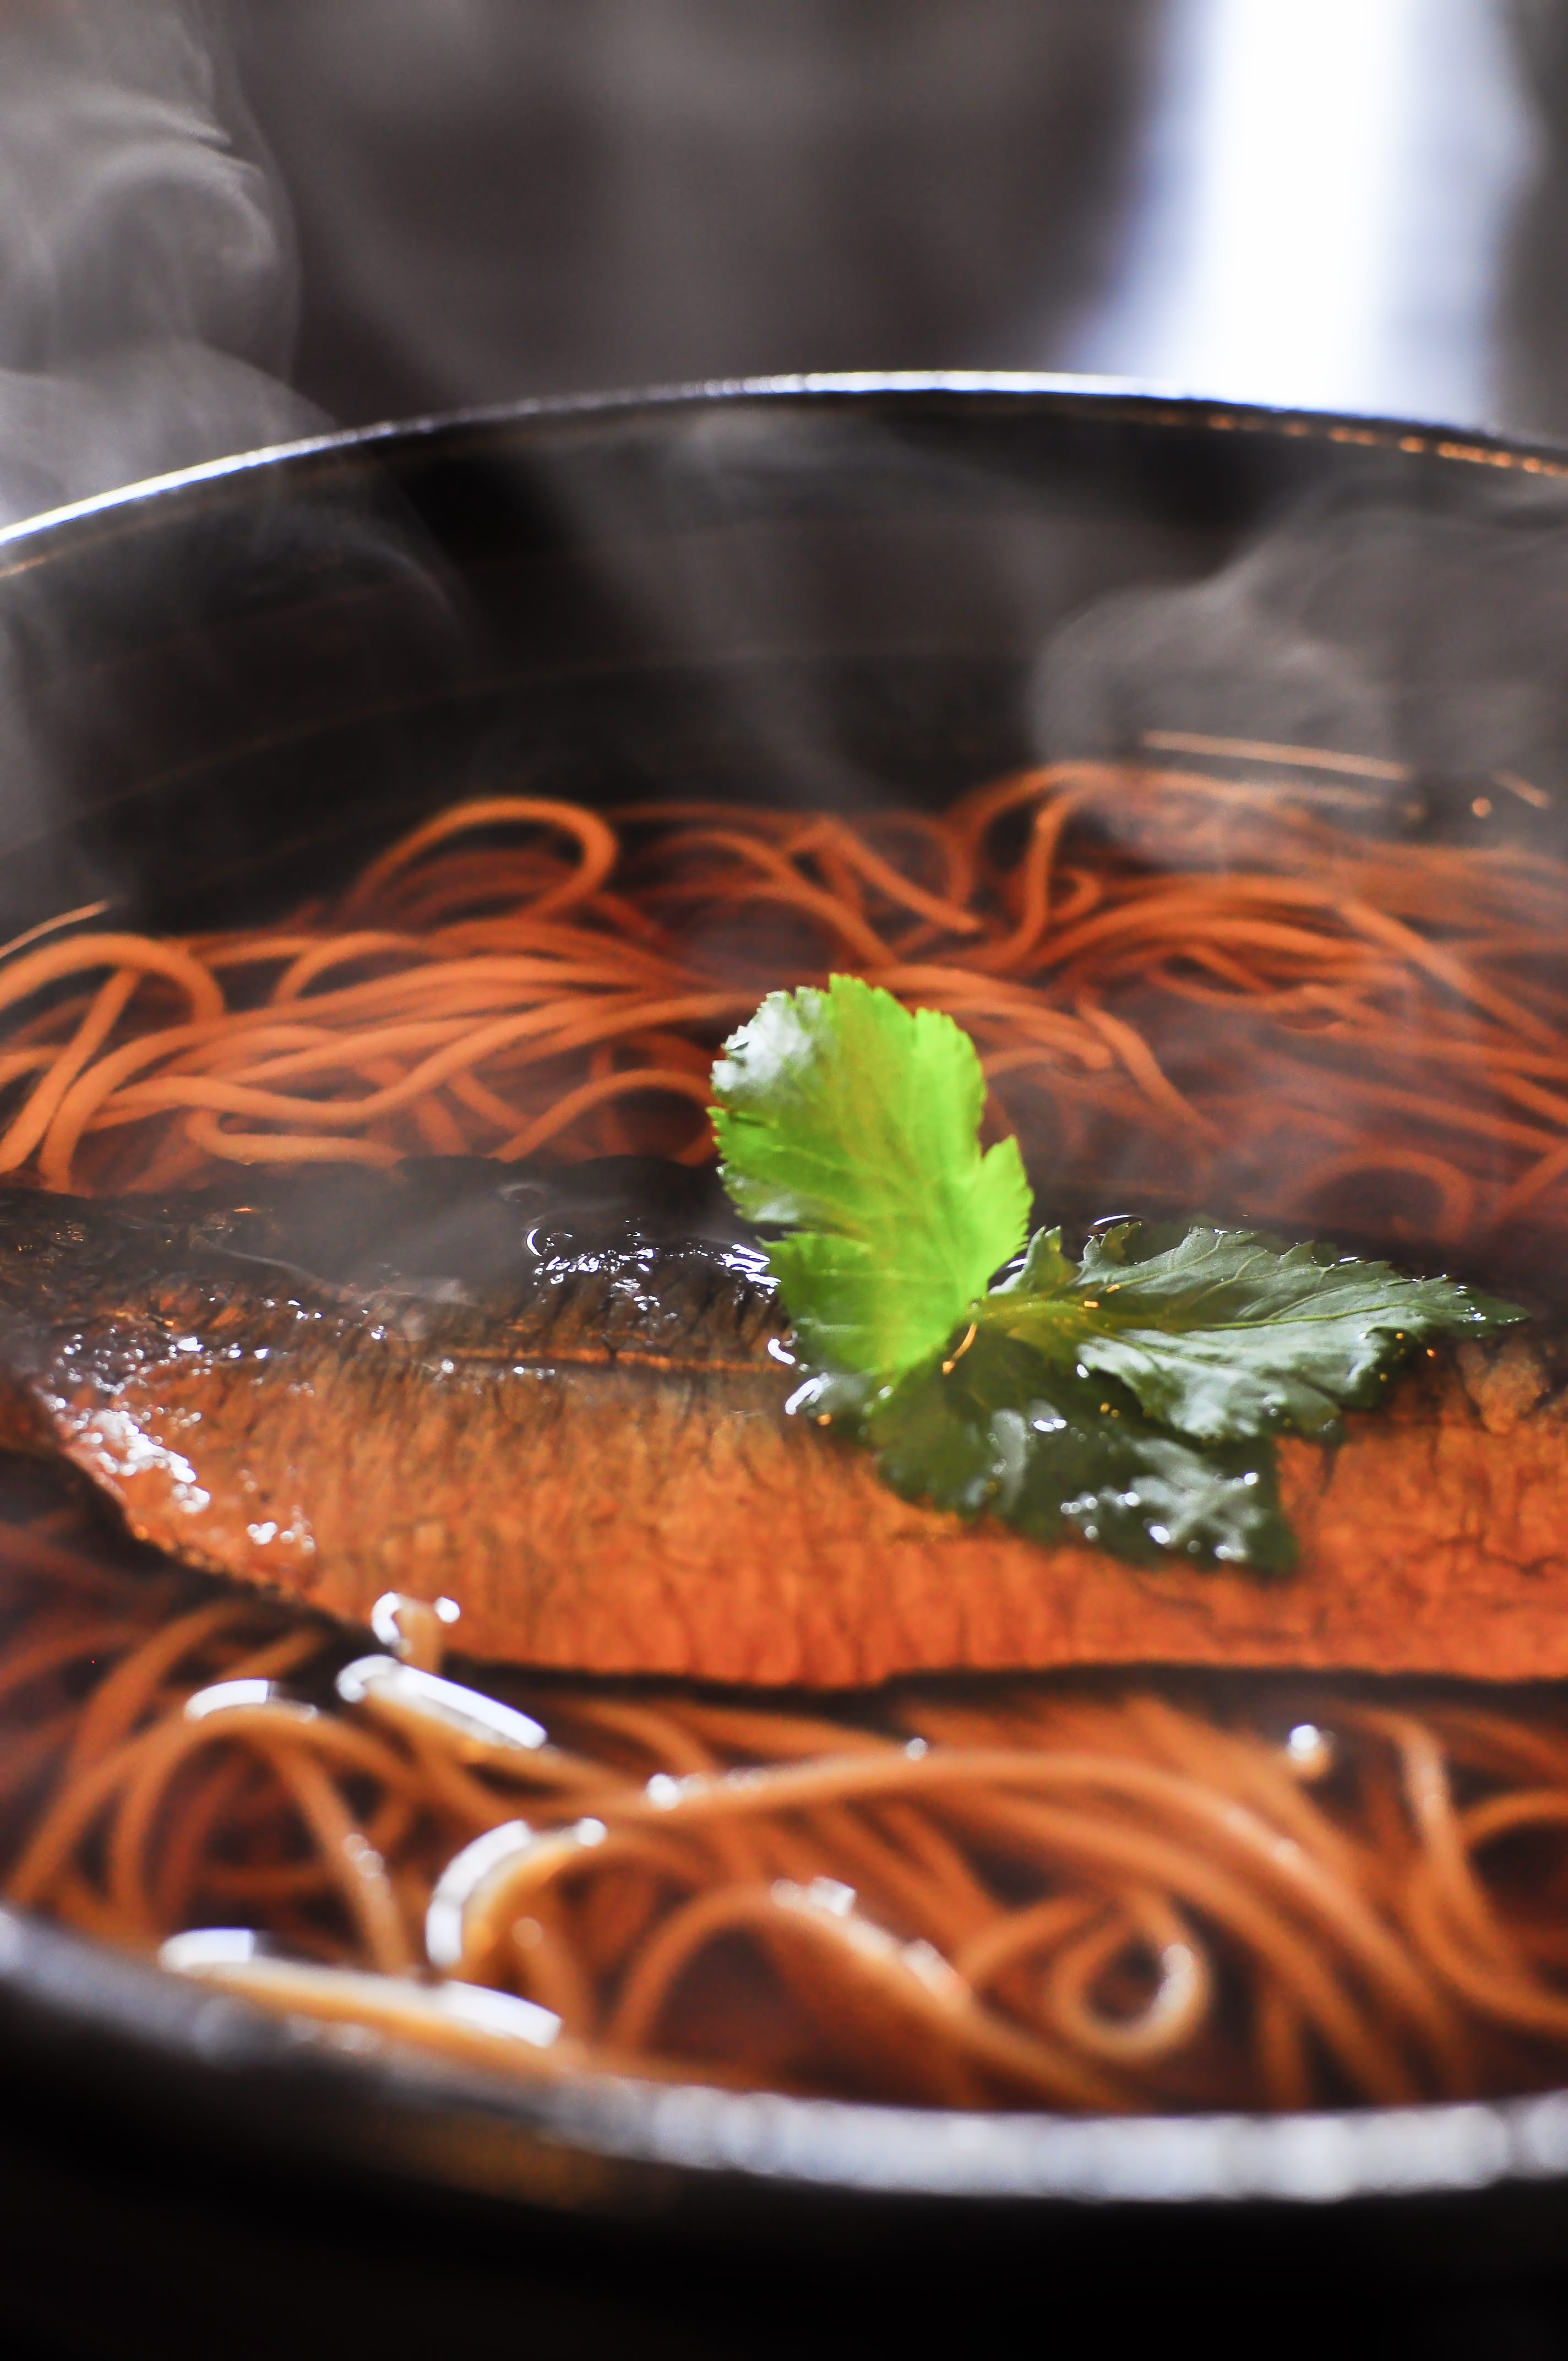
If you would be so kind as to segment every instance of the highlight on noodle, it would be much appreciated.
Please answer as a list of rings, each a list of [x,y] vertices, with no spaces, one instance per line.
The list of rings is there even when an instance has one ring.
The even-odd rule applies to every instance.
[[[939,2105],[1128,2110],[1407,2101],[1541,2084],[1568,2059],[1568,1737],[1542,1710],[1264,1685],[1176,1696],[1144,1678],[909,1686],[837,1707],[551,1681],[495,1697],[440,1669],[449,1631],[433,1609],[389,1598],[377,1613],[383,1653],[350,1661],[346,1634],[105,1550],[79,1507],[38,1510],[5,1530],[1,1693],[11,1729],[3,1768],[7,1896],[98,1937],[151,1953],[272,2005],[528,2076],[588,2067]]]
[[[1568,1180],[1568,863],[1512,849],[1387,841],[1316,810],[1294,789],[1187,771],[1080,762],[1025,773],[968,795],[940,817],[902,809],[852,817],[712,805],[649,805],[607,813],[524,796],[475,800],[423,823],[369,864],[345,892],[280,924],[169,939],[90,928],[27,937],[1,959],[0,1169],[63,1191],[159,1191],[211,1180],[236,1164],[392,1163],[407,1154],[580,1157],[640,1148],[702,1162],[714,1049],[765,991],[853,972],[956,1018],[981,1045],[994,1131],[1016,1130],[1044,1177],[1250,1216],[1331,1227],[1337,1211],[1393,1205],[1395,1229],[1454,1246],[1521,1218],[1557,1219]]]
[[[333,1624],[221,1588],[113,1538],[82,1492],[59,1489],[0,1523],[0,1833],[8,1900],[282,2010],[531,2077],[591,2068],[925,2104],[1128,2111],[1411,2101],[1541,2087],[1568,2071],[1568,1735],[1554,1694],[1127,1674],[933,1682],[822,1701],[448,1668],[462,1636],[435,1609],[389,1594],[376,1611],[377,1653]],[[412,830],[341,892],[276,924],[160,940],[71,914],[0,953],[0,1170],[66,1192],[161,1191],[224,1180],[236,1166],[652,1153],[705,1161],[713,1050],[765,991],[848,971],[956,1017],[982,1050],[992,1132],[1016,1130],[1039,1179],[1304,1224],[1370,1204],[1442,1246],[1481,1246],[1502,1224],[1561,1222],[1568,1180],[1568,863],[1509,850],[1383,841],[1281,786],[1143,764],[1071,763],[1011,776],[933,816],[901,809],[853,817],[693,804],[599,811],[520,795],[463,804]]]

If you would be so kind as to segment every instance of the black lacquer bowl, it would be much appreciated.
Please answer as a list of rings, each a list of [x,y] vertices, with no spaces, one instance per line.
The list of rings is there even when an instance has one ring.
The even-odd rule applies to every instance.
[[[892,796],[929,803],[1036,754],[1129,754],[1158,731],[1345,746],[1385,762],[1388,824],[1464,841],[1561,842],[1568,751],[1568,459],[1430,430],[1221,408],[1057,381],[796,381],[540,405],[350,434],[142,486],[0,535],[0,939],[54,910],[105,895],[137,922],[178,927],[259,915],[333,881],[422,810],[501,784],[592,799],[671,794],[853,806]],[[592,2282],[608,2255],[755,2256],[840,2276],[992,2261],[1062,2284],[1135,2259],[1136,2273],[1270,2268],[1298,2251],[1350,2270],[1541,2263],[1568,2232],[1568,2097],[1303,2117],[1098,2121],[949,2115],[605,2082],[514,2088],[343,2049],[38,1924],[0,1914],[0,2048],[11,2126],[0,2180],[33,2187],[30,2140],[69,2182],[89,2157],[99,2196],[161,2163],[215,2191],[293,2184],[310,2208],[389,2207],[411,2238],[481,2217],[516,2252],[554,2252]]]

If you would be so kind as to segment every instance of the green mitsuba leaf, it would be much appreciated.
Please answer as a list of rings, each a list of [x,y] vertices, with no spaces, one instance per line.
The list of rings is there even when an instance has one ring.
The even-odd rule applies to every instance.
[[[1132,1224],[1090,1242],[1081,1265],[1066,1260],[1055,1233],[1037,1235],[1021,1269],[990,1294],[983,1317],[1044,1356],[1121,1381],[1147,1414],[1200,1441],[1237,1440],[1283,1429],[1325,1437],[1336,1432],[1342,1409],[1376,1407],[1399,1365],[1417,1345],[1436,1334],[1481,1334],[1525,1317],[1522,1312],[1448,1279],[1405,1277],[1386,1263],[1348,1257],[1321,1244],[1288,1246],[1259,1233],[1198,1227],[1184,1233]]]
[[[769,1258],[809,1366],[893,1376],[940,1348],[996,1272],[1017,1254],[1026,1232],[1031,1193],[1015,1140],[981,1154],[977,1137],[986,1088],[975,1046],[951,1019],[929,1009],[909,1013],[884,990],[838,975],[827,986],[770,995],[714,1067],[715,1122],[725,1186],[740,1211],[759,1226],[795,1233],[769,1246]]]
[[[894,1489],[970,1517],[991,1512],[1042,1543],[1073,1534],[1135,1562],[1224,1563],[1276,1573],[1291,1564],[1295,1544],[1279,1503],[1273,1436],[1282,1431],[1332,1438],[1344,1409],[1376,1407],[1408,1354],[1431,1336],[1483,1334],[1527,1315],[1446,1279],[1416,1279],[1319,1244],[1292,1246],[1251,1231],[1125,1224],[1091,1240],[1079,1264],[1064,1255],[1059,1231],[1038,1231],[1016,1268],[989,1285],[1024,1244],[1030,1192],[1014,1142],[981,1153],[977,1136],[985,1084],[974,1046],[948,1017],[905,1010],[886,992],[839,976],[826,989],[772,994],[715,1066],[716,1125],[729,1196],[754,1224],[785,1232],[767,1250],[795,1328],[802,1377],[791,1406],[863,1441]]]
[[[971,1517],[988,1510],[1043,1543],[1076,1537],[1136,1563],[1156,1564],[1177,1556],[1282,1572],[1294,1561],[1294,1540],[1280,1507],[1272,1444],[1267,1439],[1203,1447],[1148,1419],[1121,1385],[1047,1364],[1027,1345],[983,1325],[959,1359],[912,1372],[871,1406],[857,1429],[877,1454],[880,1472],[895,1490]]]

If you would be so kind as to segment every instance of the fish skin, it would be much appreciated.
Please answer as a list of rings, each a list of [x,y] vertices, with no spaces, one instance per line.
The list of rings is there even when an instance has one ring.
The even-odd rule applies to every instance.
[[[234,1201],[85,1202],[16,1189],[0,1192],[0,1364],[5,1441],[65,1456],[117,1502],[132,1532],[186,1562],[289,1595],[358,1625],[385,1589],[458,1601],[465,1653],[534,1665],[777,1686],[853,1686],[918,1670],[1146,1663],[1354,1668],[1513,1679],[1568,1675],[1568,1422],[1548,1366],[1526,1335],[1423,1362],[1376,1417],[1351,1417],[1340,1445],[1281,1444],[1282,1489],[1302,1548],[1292,1576],[1127,1566],[1083,1545],[1044,1548],[986,1519],[973,1524],[893,1495],[866,1455],[791,1418],[784,1323],[762,1263],[708,1183],[602,1165],[549,1180],[435,1159],[403,1180],[334,1178]]]

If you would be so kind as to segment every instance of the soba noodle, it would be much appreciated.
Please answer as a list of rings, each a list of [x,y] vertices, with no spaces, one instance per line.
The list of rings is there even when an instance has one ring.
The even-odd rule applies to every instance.
[[[274,2006],[533,2076],[584,2066],[942,2104],[1128,2110],[1411,2100],[1540,2084],[1568,2059],[1568,1738],[1543,1713],[1258,1686],[1228,1706],[1135,1680],[912,1686],[850,1708],[554,1682],[510,1694],[437,1675],[448,1631],[428,1608],[389,1599],[378,1613],[389,1651],[346,1665],[345,1634],[110,1550],[81,1507],[5,1527],[0,1691],[9,1733],[0,1779],[9,1899],[144,1953],[187,1928],[269,1929],[276,1950],[205,1933],[171,1945],[170,1960]]]
[[[1568,865],[1531,851],[1385,840],[1320,815],[1294,791],[1179,771],[1078,763],[1024,774],[970,795],[939,818],[904,810],[852,818],[703,805],[640,807],[608,814],[523,796],[466,803],[425,823],[371,863],[345,893],[276,926],[164,940],[120,931],[29,935],[0,958],[0,1010],[16,1014],[0,1058],[0,1169],[60,1190],[158,1190],[214,1180],[227,1165],[394,1161],[411,1152],[573,1157],[650,1148],[698,1162],[712,1153],[705,1115],[713,1049],[765,990],[848,970],[956,1016],[981,1046],[994,1130],[1014,1129],[1048,1176],[1250,1217],[1331,1221],[1336,1206],[1393,1203],[1396,1228],[1453,1246],[1527,1215],[1556,1220],[1568,1182]]]

